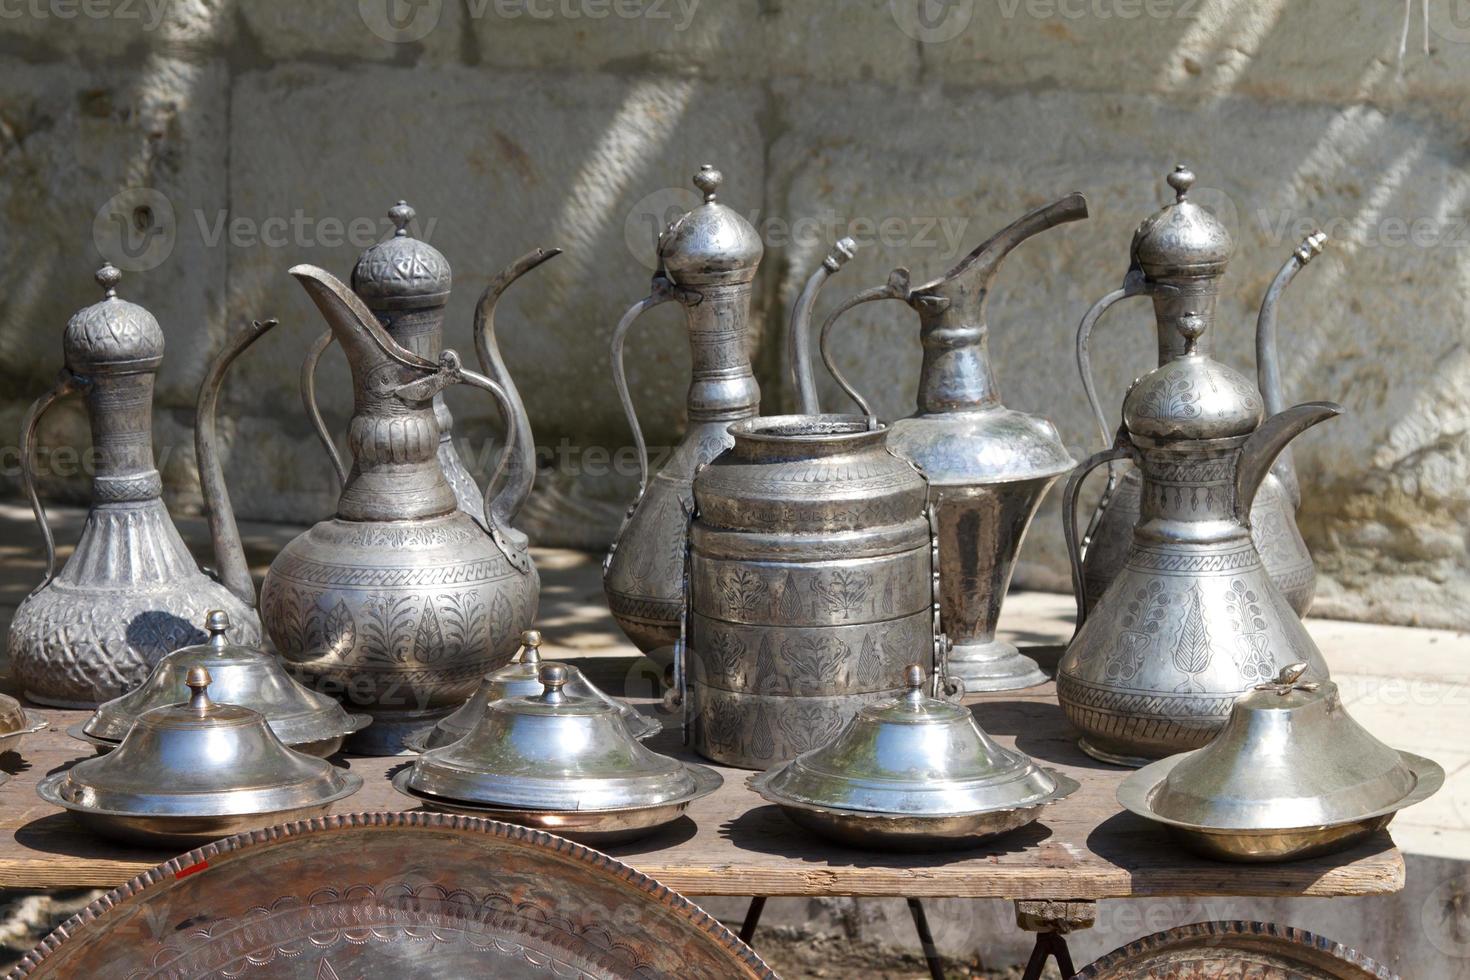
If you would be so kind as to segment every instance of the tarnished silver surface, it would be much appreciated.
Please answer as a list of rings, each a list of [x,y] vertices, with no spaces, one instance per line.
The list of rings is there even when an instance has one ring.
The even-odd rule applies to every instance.
[[[208,696],[209,670],[195,665],[188,675],[189,701],[150,710],[138,718],[119,747],[110,753],[81,761],[40,781],[36,790],[43,800],[66,809],[87,830],[126,841],[155,844],[180,844],[275,822],[278,818],[317,812],[357,791],[362,786],[362,777],[286,747],[273,733],[261,713],[233,704],[215,702]]]
[[[1385,980],[1397,980],[1397,974],[1344,944],[1300,929],[1269,923],[1238,921],[1212,921],[1179,926],[1134,941],[1102,957],[1080,971],[1074,980],[1139,980],[1143,978],[1169,978],[1173,980]]]
[[[462,738],[478,724],[489,704],[503,699],[524,697],[540,694],[544,688],[538,676],[542,663],[539,653],[541,634],[536,630],[525,630],[521,636],[522,647],[517,661],[489,673],[474,694],[455,712],[442,720],[430,730],[409,740],[408,745],[417,751],[437,748]],[[571,665],[561,664],[568,674],[563,691],[567,696],[597,700],[610,706],[620,713],[634,737],[641,740],[661,732],[662,724],[655,718],[641,714],[629,705],[611,698],[594,685],[579,669]]]
[[[91,709],[140,685],[163,654],[205,639],[197,626],[209,609],[226,609],[236,625],[233,639],[246,644],[259,643],[261,634],[250,575],[226,575],[218,583],[201,571],[180,537],[161,498],[162,483],[153,458],[152,401],[155,375],[164,355],[164,335],[153,315],[143,308],[116,296],[121,273],[109,264],[95,274],[106,296],[70,318],[63,339],[65,363],[55,386],[31,406],[22,424],[20,456],[23,482],[42,532],[46,556],[46,577],[17,607],[9,628],[7,646],[12,676],[29,700],[58,707]],[[70,394],[85,394],[95,462],[91,507],[74,553],[57,573],[53,537],[37,492],[33,456],[40,419],[55,402]],[[228,544],[215,536],[216,563],[224,569]]]
[[[1080,624],[1058,667],[1058,700],[1082,736],[1082,749],[1105,761],[1129,766],[1206,745],[1224,725],[1236,698],[1293,662],[1305,663],[1311,680],[1326,680],[1328,668],[1304,627],[1268,574],[1251,539],[1249,521],[1254,494],[1281,448],[1304,430],[1341,412],[1335,404],[1307,403],[1262,420],[1262,404],[1249,380],[1200,351],[1195,344],[1208,325],[1205,317],[1185,315],[1173,324],[1187,342],[1185,351],[1135,382],[1124,403],[1124,424],[1113,449],[1095,455],[1072,474],[1064,494],[1063,515]],[[1075,510],[1081,482],[1093,468],[1122,457],[1140,467],[1142,508],[1124,565],[1095,608],[1087,610]]]
[[[1077,357],[1083,385],[1105,445],[1111,440],[1111,428],[1092,379],[1089,349],[1092,331],[1102,314],[1115,303],[1132,296],[1149,296],[1153,302],[1158,338],[1158,362],[1161,366],[1185,352],[1176,324],[1184,316],[1202,317],[1207,325],[1214,323],[1220,283],[1235,246],[1228,231],[1211,213],[1187,198],[1196,176],[1181,165],[1167,179],[1177,199],[1144,221],[1135,233],[1130,254],[1131,264],[1122,287],[1100,300],[1085,315],[1078,328]],[[1294,519],[1302,498],[1288,448],[1260,484],[1251,513],[1252,536],[1268,573],[1298,616],[1307,614],[1315,590],[1315,568]],[[1124,461],[1110,462],[1107,485],[1082,540],[1084,600],[1089,609],[1100,599],[1126,559],[1132,527],[1138,522],[1140,474]],[[1276,277],[1262,302],[1257,325],[1257,375],[1267,414],[1276,414],[1288,407],[1281,384],[1276,344],[1276,309],[1282,291],[1308,262],[1321,252],[1327,237],[1315,231],[1298,246]],[[1196,344],[1203,354],[1213,353],[1213,334],[1207,329]],[[1243,387],[1238,397],[1251,397]]]
[[[690,603],[686,714],[693,748],[710,759],[744,768],[767,768],[826,742],[865,704],[897,693],[901,666],[922,657],[931,665],[934,639],[931,537],[926,508],[928,487],[913,466],[885,449],[887,430],[869,417],[825,415],[763,417],[732,424],[734,447],[697,473],[693,489],[697,512],[690,534]]]
[[[697,790],[692,768],[676,760],[650,751],[634,738],[618,708],[599,699],[568,696],[564,690],[569,674],[562,664],[541,664],[539,675],[543,691],[539,696],[505,699],[488,705],[476,727],[458,741],[424,752],[413,764],[404,787],[418,795],[450,800],[462,805],[549,810],[616,810],[672,803]]]
[[[464,703],[488,670],[508,662],[536,612],[540,584],[523,539],[507,525],[529,492],[535,457],[524,410],[493,348],[493,308],[500,294],[519,276],[557,253],[538,250],[521,258],[491,282],[480,302],[478,341],[493,378],[464,369],[454,351],[442,351],[436,364],[405,348],[390,337],[356,293],[325,271],[308,265],[292,269],[329,324],[352,369],[355,400],[348,441],[355,460],[333,516],[289,542],[273,562],[261,589],[262,616],[274,646],[292,672],[316,690],[335,695],[372,715],[374,724],[348,741],[351,751],[380,755],[401,752],[407,737],[429,728]],[[511,424],[498,469],[484,490],[485,528],[462,510],[438,460],[439,432],[433,400],[445,387],[464,382],[492,393]],[[215,526],[239,541],[213,447],[212,412],[204,413],[206,393],[212,400],[228,364],[266,328],[258,327],[239,338],[218,360],[201,394],[200,457]]]
[[[10,976],[32,980],[155,976],[269,978],[273,980],[442,980],[448,978],[648,980],[673,976],[685,980],[777,980],[755,953],[706,913],[668,888],[603,854],[555,836],[490,820],[413,811],[334,814],[221,839],[156,867],[113,890],[61,925],[22,959]]]
[[[17,700],[7,695],[0,694],[0,753],[18,751],[25,736],[39,732],[49,727],[49,721],[39,714],[23,708]]]
[[[759,413],[760,395],[747,352],[752,281],[764,250],[755,229],[737,212],[715,200],[724,176],[707,164],[693,178],[705,202],[671,224],[658,239],[658,262],[650,295],[633,306],[616,327],[611,346],[613,377],[638,450],[640,473],[639,488],[603,565],[604,589],[614,620],[639,649],[662,661],[670,658],[679,633],[687,534],[692,504],[691,484],[696,470],[732,444],[726,429],[730,423]],[[646,446],[623,369],[623,346],[628,330],[643,312],[670,300],[682,304],[686,315],[692,359],[692,379],[687,400],[688,425],[684,437],[651,480]]]
[[[231,643],[227,637],[231,622],[223,610],[211,610],[204,621],[210,637],[206,643],[183,648],[165,656],[142,685],[122,697],[103,704],[81,727],[81,739],[105,751],[118,746],[139,716],[149,710],[189,699],[188,676],[193,666],[207,667],[211,677],[211,689],[215,700],[259,710],[282,743],[306,754],[327,756],[339,749],[344,737],[367,726],[371,719],[363,714],[348,714],[336,700],[305,688],[288,676],[277,659],[259,649]]]
[[[895,269],[886,285],[858,293],[838,307],[823,325],[820,346],[825,363],[844,390],[866,414],[870,408],[835,367],[828,344],[833,325],[844,312],[862,303],[883,299],[902,299],[918,313],[924,356],[915,414],[892,422],[888,448],[918,465],[934,488],[941,602],[940,626],[953,644],[948,669],[972,691],[1024,688],[1047,680],[1035,662],[995,636],[998,617],[1026,531],[1048,487],[1075,465],[1051,421],[1003,406],[988,355],[987,301],[1002,260],[1020,243],[1048,228],[1087,217],[1086,201],[1078,193],[1027,214],[979,246],[941,279],[911,287],[907,269]],[[820,412],[808,357],[810,314],[818,288],[851,252],[852,242],[843,240],[813,276],[796,307],[791,327],[793,361],[802,413]]]
[[[442,350],[444,314],[452,286],[452,273],[448,261],[437,249],[410,234],[409,227],[417,212],[403,200],[387,212],[395,227],[395,235],[368,248],[360,255],[351,275],[351,286],[395,342],[426,360],[437,361]],[[453,440],[453,420],[440,391],[433,396],[433,409],[439,429],[438,461],[456,497],[459,508],[487,528],[481,491],[460,457]],[[309,350],[301,371],[302,393],[305,408],[342,485],[349,475],[316,404],[315,373],[321,356],[333,341],[333,334],[327,330]],[[510,393],[513,389],[507,374],[493,372],[482,353],[481,366]]]
[[[392,784],[396,790],[428,809],[438,812],[483,817],[547,831],[580,843],[603,847],[626,843],[640,839],[683,815],[691,803],[713,792],[723,784],[723,776],[704,765],[687,765],[693,778],[693,788],[686,794],[661,803],[631,807],[594,810],[552,810],[532,808],[511,808],[474,804],[420,793],[411,788],[412,769],[406,768],[393,777]]]
[[[927,849],[987,838],[1036,820],[1040,808],[1076,791],[1077,783],[1051,770],[1040,769],[1026,755],[999,747],[980,727],[967,707],[925,695],[926,672],[916,663],[903,669],[907,691],[898,698],[864,706],[831,741],[750,779],[748,784],[765,799],[781,806],[794,821],[821,834],[861,846]]]
[[[1286,667],[1273,682],[1260,685],[1237,701],[1222,733],[1203,749],[1162,759],[1130,775],[1118,788],[1118,801],[1131,812],[1166,825],[1186,844],[1213,857],[1247,861],[1287,860],[1340,849],[1386,825],[1396,811],[1426,799],[1443,785],[1444,770],[1432,761],[1389,748],[1356,723],[1342,705],[1336,685],[1329,681],[1302,682],[1305,663]]]

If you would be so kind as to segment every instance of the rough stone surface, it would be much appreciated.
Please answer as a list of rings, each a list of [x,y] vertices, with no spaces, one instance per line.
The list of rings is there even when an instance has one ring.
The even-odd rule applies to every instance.
[[[1447,0],[1404,5],[1207,0],[842,0],[433,0],[412,6],[383,0],[176,0],[160,7],[98,0],[69,18],[71,0],[32,0],[0,18],[0,61],[11,84],[0,95],[0,198],[11,234],[0,239],[0,422],[14,432],[25,405],[52,382],[65,318],[93,297],[94,219],[102,209],[103,251],[120,241],[108,213],[164,234],[171,246],[154,267],[125,274],[122,293],[157,313],[169,343],[157,404],[167,490],[180,506],[198,506],[190,430],[195,386],[223,337],[251,317],[278,315],[284,324],[238,365],[221,406],[236,504],[247,517],[308,520],[331,511],[334,481],[297,405],[296,365],[321,321],[284,270],[304,260],[343,274],[399,196],[419,209],[418,227],[455,265],[448,343],[468,353],[470,309],[493,270],[538,244],[568,250],[505,296],[501,340],[532,413],[544,470],[523,524],[544,541],[599,547],[613,531],[636,477],[607,365],[607,336],[625,307],[645,292],[654,230],[692,200],[687,177],[703,161],[726,171],[723,199],[752,216],[769,249],[756,290],[755,358],[768,412],[791,405],[783,355],[789,303],[835,237],[852,232],[866,244],[829,287],[818,314],[899,264],[935,276],[1012,217],[1074,188],[1088,194],[1094,217],[1024,244],[1000,272],[991,306],[992,350],[1007,403],[1054,418],[1077,456],[1097,446],[1072,365],[1072,332],[1086,305],[1120,279],[1133,226],[1164,199],[1163,172],[1184,158],[1201,174],[1196,197],[1223,212],[1240,244],[1226,284],[1218,347],[1236,365],[1251,366],[1254,308],[1280,261],[1313,224],[1333,234],[1330,250],[1302,275],[1282,306],[1285,373],[1292,396],[1342,400],[1348,414],[1300,439],[1297,456],[1309,494],[1300,520],[1322,571],[1318,610],[1335,615],[1456,627],[1470,624],[1466,354],[1458,321],[1470,290],[1464,166],[1470,31]],[[913,314],[889,303],[856,311],[836,339],[842,365],[888,416],[909,411],[919,360]],[[677,311],[653,312],[629,342],[629,376],[651,444],[668,445],[680,430],[688,358]],[[1151,360],[1147,310],[1138,302],[1111,313],[1096,341],[1098,382],[1113,412],[1124,388]],[[1028,540],[1017,583],[1062,589],[1068,582],[1054,492]],[[476,392],[451,392],[463,454],[484,474],[495,452],[494,414]],[[322,367],[323,406],[336,433],[345,427],[346,371],[335,354]],[[70,406],[45,426],[45,442],[86,448],[82,416]],[[83,499],[86,474],[44,476],[48,495]],[[0,487],[18,487],[13,444],[0,464]]]

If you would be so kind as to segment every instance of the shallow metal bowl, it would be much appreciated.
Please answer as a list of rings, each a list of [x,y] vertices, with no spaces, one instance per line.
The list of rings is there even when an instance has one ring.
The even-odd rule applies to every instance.
[[[789,819],[806,830],[845,845],[859,848],[919,852],[975,846],[1031,823],[1040,817],[1042,809],[1074,793],[1080,787],[1077,782],[1055,770],[1043,769],[1055,781],[1056,789],[1045,798],[1023,805],[969,813],[915,815],[871,812],[822,806],[788,799],[771,791],[768,786],[770,772],[750,776],[746,784],[769,802],[776,804]]]
[[[683,815],[691,803],[713,792],[723,784],[723,777],[711,768],[695,764],[687,764],[696,788],[680,797],[657,805],[593,810],[552,810],[497,807],[456,800],[415,791],[409,785],[412,768],[407,766],[393,777],[392,785],[399,793],[431,810],[445,813],[483,817],[547,831],[580,843],[607,846],[629,842],[642,838]]]
[[[1405,752],[1399,753],[1404,764],[1414,775],[1413,789],[1392,804],[1352,818],[1316,826],[1288,828],[1216,828],[1160,817],[1152,807],[1154,796],[1174,767],[1191,753],[1184,753],[1159,760],[1125,777],[1117,792],[1118,802],[1126,809],[1149,821],[1164,825],[1175,839],[1195,853],[1217,860],[1254,863],[1288,861],[1323,855],[1348,848],[1387,826],[1397,811],[1422,801],[1440,789],[1444,779],[1443,769],[1433,761]]]
[[[49,727],[49,721],[39,714],[22,708],[25,726],[17,730],[0,735],[0,753],[8,751],[18,751],[20,744],[25,736],[39,732]]]

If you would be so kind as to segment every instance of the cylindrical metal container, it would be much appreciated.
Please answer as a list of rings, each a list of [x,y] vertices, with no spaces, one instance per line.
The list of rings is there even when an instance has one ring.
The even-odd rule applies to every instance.
[[[830,740],[863,704],[896,695],[904,664],[928,657],[925,669],[932,669],[934,626],[931,544],[926,481],[912,465],[887,451],[887,428],[861,415],[762,416],[730,425],[734,446],[697,473],[693,486],[696,512],[691,528],[686,708],[689,733],[696,751],[719,763],[762,770]]]

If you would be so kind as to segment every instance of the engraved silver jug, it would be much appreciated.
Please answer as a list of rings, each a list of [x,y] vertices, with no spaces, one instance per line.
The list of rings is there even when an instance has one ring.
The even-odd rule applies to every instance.
[[[839,415],[756,417],[729,426],[734,446],[699,471],[692,484],[696,513],[689,533],[688,638],[683,676],[686,728],[695,750],[714,761],[745,768],[769,768],[830,740],[866,704],[897,695],[904,666],[922,656],[926,672],[932,669],[936,641],[927,483],[912,464],[887,450],[888,430],[871,418]]]
[[[522,538],[511,536],[500,515],[515,515],[530,487],[503,480],[512,458],[524,473],[533,473],[533,448],[523,406],[501,375],[493,379],[462,368],[457,354],[446,349],[432,362],[396,343],[358,296],[329,273],[310,265],[291,268],[327,321],[352,370],[355,403],[348,438],[354,461],[334,515],[291,541],[274,560],[261,587],[262,620],[278,653],[295,676],[373,716],[373,723],[348,741],[348,751],[388,755],[459,707],[488,671],[509,661],[536,612],[540,583]],[[489,531],[461,510],[437,457],[440,442],[433,399],[447,386],[463,382],[493,393],[506,417],[514,419],[496,473],[484,491],[483,511]],[[223,354],[204,384],[198,427],[212,520],[225,535],[237,534],[213,445],[213,401],[227,365],[266,329],[257,324]],[[486,291],[484,343],[489,343],[494,301],[511,280],[555,254],[537,251],[518,261]]]
[[[393,236],[364,250],[351,272],[351,286],[388,334],[401,346],[429,361],[437,360],[443,347],[444,317],[452,286],[452,270],[446,258],[435,248],[410,234],[409,227],[417,212],[401,199],[388,213],[396,229]],[[461,509],[486,528],[482,491],[462,460],[453,440],[453,419],[441,393],[434,396],[433,405],[439,432],[438,461]],[[308,351],[301,370],[301,393],[310,420],[331,461],[340,485],[346,482],[347,471],[317,406],[315,373],[321,357],[335,337],[328,329]],[[520,397],[495,345],[489,308],[500,291],[492,286],[483,296],[476,312],[474,335],[482,371],[497,380],[513,400]],[[505,479],[528,492],[535,473],[525,468],[518,453],[507,463]],[[524,414],[501,422],[507,427],[519,426],[515,436],[525,446],[533,439]],[[498,514],[503,531],[514,538],[521,534],[509,525],[512,514]]]
[[[1093,329],[1105,310],[1127,297],[1150,296],[1157,321],[1159,365],[1181,355],[1185,349],[1175,324],[1186,314],[1214,322],[1221,279],[1234,248],[1229,231],[1212,214],[1187,198],[1196,176],[1182,165],[1166,178],[1177,199],[1143,222],[1133,235],[1129,270],[1121,287],[1095,303],[1078,326],[1077,359],[1083,385],[1105,446],[1112,436],[1092,377],[1089,348]],[[1256,544],[1270,576],[1299,616],[1307,615],[1315,590],[1315,567],[1294,519],[1300,503],[1300,490],[1289,448],[1284,450],[1256,493],[1251,523]],[[1140,476],[1124,462],[1109,465],[1107,484],[1082,539],[1084,600],[1089,607],[1099,599],[1123,563],[1139,513]],[[1276,308],[1282,291],[1305,265],[1321,252],[1327,237],[1315,231],[1292,253],[1268,290],[1258,313],[1256,370],[1267,413],[1274,414],[1286,409],[1275,343]],[[1207,355],[1213,351],[1212,333],[1206,329],[1198,348]]]
[[[1204,353],[1197,343],[1209,319],[1183,311],[1173,322],[1183,341],[1179,354],[1134,383],[1124,402],[1123,423],[1113,447],[1093,455],[1070,476],[1063,499],[1063,516],[1080,624],[1059,665],[1057,698],[1090,755],[1115,764],[1132,765],[1206,745],[1224,725],[1237,698],[1294,663],[1306,663],[1308,680],[1327,679],[1327,666],[1302,623],[1266,570],[1250,534],[1255,495],[1282,448],[1305,429],[1340,413],[1339,406],[1324,401],[1298,405],[1263,420],[1262,403],[1250,380]],[[1123,565],[1095,606],[1086,608],[1075,507],[1082,482],[1094,468],[1116,459],[1128,459],[1139,469],[1141,510]]]
[[[707,164],[693,178],[705,201],[673,222],[659,237],[658,264],[649,296],[632,306],[616,327],[611,344],[614,380],[638,450],[640,473],[638,490],[603,564],[604,589],[614,620],[639,649],[667,663],[678,637],[683,599],[683,572],[691,499],[691,484],[695,471],[733,443],[725,429],[733,422],[759,415],[760,394],[747,351],[752,281],[764,250],[757,232],[739,213],[715,200],[723,176]],[[658,472],[650,480],[648,453],[623,370],[623,345],[628,330],[642,313],[665,302],[678,302],[685,308],[692,359],[692,379],[687,398],[688,426],[685,435]]]
[[[200,570],[178,533],[161,498],[162,483],[153,458],[152,399],[155,376],[164,355],[164,334],[149,311],[116,295],[121,273],[107,264],[95,275],[106,296],[70,318],[64,336],[65,365],[55,386],[28,409],[21,431],[22,479],[43,535],[46,555],[45,579],[18,606],[8,632],[7,647],[12,673],[28,699],[62,708],[93,708],[142,684],[163,655],[207,639],[197,626],[211,609],[225,609],[235,625],[229,636],[236,644],[257,645],[261,635],[250,576],[225,573],[218,583]],[[33,450],[40,418],[59,399],[70,394],[85,394],[93,440],[92,504],[74,553],[57,573],[54,540],[36,489]],[[217,565],[226,571],[230,542],[214,537]]]
[[[823,359],[842,389],[868,414],[868,405],[835,367],[828,345],[833,325],[844,312],[860,304],[881,299],[902,299],[918,313],[924,354],[915,414],[892,422],[889,448],[919,466],[932,487],[937,532],[942,629],[953,644],[948,670],[971,691],[1024,688],[1047,680],[1035,661],[994,636],[1000,612],[1024,537],[1045,492],[1075,465],[1051,421],[1003,406],[988,353],[986,307],[995,274],[1005,257],[1023,241],[1051,227],[1087,217],[1085,198],[1075,193],[1020,218],[975,249],[941,279],[911,287],[907,269],[895,269],[886,285],[859,293],[842,303],[824,323],[819,344]],[[810,313],[817,291],[850,253],[850,242],[841,242],[810,280],[794,311],[789,339],[802,413],[819,411],[810,361]]]

